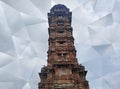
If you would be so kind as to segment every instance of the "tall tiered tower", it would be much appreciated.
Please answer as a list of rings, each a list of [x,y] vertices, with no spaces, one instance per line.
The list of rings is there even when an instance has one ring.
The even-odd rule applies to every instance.
[[[49,27],[48,29],[49,33],[49,44],[48,55],[47,66],[45,66],[41,69],[41,73],[39,73],[41,81],[39,84],[39,88],[37,89],[89,89],[88,81],[86,80],[86,76],[87,70],[86,72],[84,66],[78,64],[76,56],[76,51],[74,45],[74,39],[72,33],[73,30],[71,26],[71,18],[72,14],[66,6],[59,4],[57,5],[55,5],[50,11],[50,13],[48,13]]]

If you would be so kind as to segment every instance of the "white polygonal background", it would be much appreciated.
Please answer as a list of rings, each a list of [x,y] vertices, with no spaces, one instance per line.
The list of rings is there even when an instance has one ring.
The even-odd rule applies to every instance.
[[[83,64],[88,72],[87,75],[87,79],[89,82],[90,89],[119,89],[120,79],[120,0],[0,0],[0,89],[38,89],[38,83],[40,80],[38,74],[40,71],[41,67],[47,64],[48,37],[48,23],[47,14],[50,10],[50,8],[56,4],[63,4],[67,6],[72,12],[72,19],[73,35],[75,39],[75,45],[77,52],[77,56],[79,63]]]

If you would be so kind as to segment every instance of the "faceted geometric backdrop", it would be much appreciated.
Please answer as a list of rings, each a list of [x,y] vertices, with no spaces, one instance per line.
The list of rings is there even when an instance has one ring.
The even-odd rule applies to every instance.
[[[88,82],[89,80],[90,89],[119,89],[120,79],[120,0],[0,0],[0,89],[38,89],[38,83],[40,80],[38,74],[42,66],[46,65],[47,61],[48,39],[48,25],[47,12],[49,12],[51,7],[56,4],[65,4],[72,12],[72,21],[73,33],[75,40],[75,45],[77,52],[77,56],[79,63],[83,64],[88,71],[87,78]]]

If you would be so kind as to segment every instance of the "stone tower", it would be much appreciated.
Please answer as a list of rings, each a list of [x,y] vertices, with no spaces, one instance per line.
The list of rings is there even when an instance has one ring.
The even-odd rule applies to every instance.
[[[59,4],[57,5],[55,5],[52,9],[51,7],[50,13],[48,13],[49,26],[48,30],[49,34],[49,44],[48,55],[47,66],[45,66],[41,69],[41,73],[39,73],[39,74],[41,81],[39,84],[39,85],[38,89],[89,89],[88,81],[86,79],[86,75],[87,71],[85,71],[85,67],[80,64],[79,66],[76,56],[76,51],[74,45],[74,39],[72,33],[73,30],[71,26],[71,19],[72,14],[66,6]]]

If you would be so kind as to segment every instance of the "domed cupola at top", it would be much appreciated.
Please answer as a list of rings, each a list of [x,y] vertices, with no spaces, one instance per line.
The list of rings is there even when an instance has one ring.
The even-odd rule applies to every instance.
[[[55,5],[54,7],[52,7],[50,11],[53,12],[66,12],[67,11],[68,13],[69,10],[66,6],[61,4],[59,4]]]
[[[71,20],[72,12],[70,12],[68,8],[64,5],[60,4],[59,4],[55,5],[55,6],[51,8],[50,13],[48,13],[48,15],[49,27],[51,25],[52,26],[56,26],[61,25],[59,26],[63,25],[65,26],[66,25],[71,25]],[[65,23],[67,24],[64,24]]]

